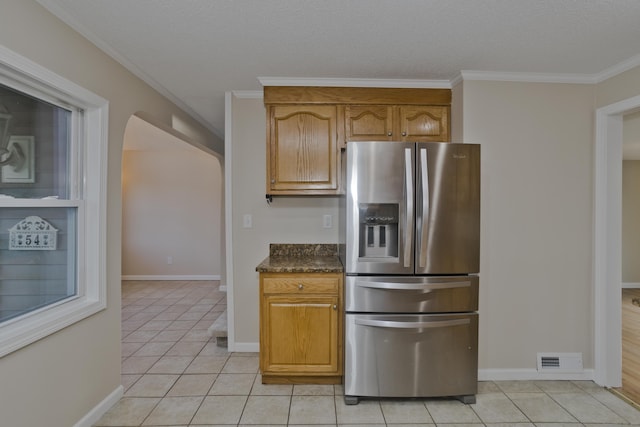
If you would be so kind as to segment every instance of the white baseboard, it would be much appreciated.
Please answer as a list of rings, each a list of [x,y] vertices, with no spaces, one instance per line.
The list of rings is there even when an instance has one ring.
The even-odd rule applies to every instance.
[[[259,343],[248,343],[228,342],[228,345],[229,351],[238,352],[259,352]]]
[[[478,374],[478,381],[497,381],[520,380],[593,380],[594,376],[594,369],[586,369],[578,373],[566,373],[540,372],[536,369],[479,369]]]
[[[90,411],[79,421],[73,427],[90,427],[94,425],[112,406],[116,404],[123,395],[124,387],[120,385],[104,399]]]
[[[540,372],[536,369],[478,369],[478,381],[506,381],[529,380],[593,380],[594,376],[594,369],[586,369],[578,373],[544,372]],[[259,352],[259,343],[235,343],[229,342],[228,347],[230,352]]]
[[[541,381],[548,380],[572,380],[576,381],[585,380],[594,380],[594,369],[586,369],[578,373],[546,372],[542,373],[535,369],[478,369],[478,381],[507,381],[530,380],[537,380]],[[228,342],[230,352],[259,352],[259,343],[234,343]]]
[[[141,280],[150,281],[188,281],[221,280],[221,275],[122,275],[120,280],[131,281]]]
[[[635,289],[640,288],[640,283],[634,282],[625,282],[627,283],[622,283],[622,288],[625,289]]]

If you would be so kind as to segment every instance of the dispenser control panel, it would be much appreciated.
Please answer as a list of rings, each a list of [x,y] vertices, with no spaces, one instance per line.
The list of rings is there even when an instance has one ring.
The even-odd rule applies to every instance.
[[[360,251],[360,257],[373,258],[398,257],[398,228],[399,208],[398,204],[369,204],[363,203],[359,205],[360,239],[359,245]]]

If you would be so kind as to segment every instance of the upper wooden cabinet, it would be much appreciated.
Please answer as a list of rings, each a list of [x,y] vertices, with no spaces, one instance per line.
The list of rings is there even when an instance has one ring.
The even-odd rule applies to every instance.
[[[267,164],[268,173],[267,194],[336,194],[339,188],[338,159],[338,130],[337,107],[330,105],[297,105],[293,106],[277,105],[268,107],[269,121]]]
[[[346,105],[345,110],[345,132],[346,142],[351,141],[385,140],[394,141],[413,141],[418,142],[449,141],[449,106],[413,105],[393,106],[381,105]]]
[[[399,120],[398,129],[400,132],[400,137],[402,141],[428,142],[449,142],[449,107],[441,106],[399,106],[398,111]]]
[[[451,89],[365,88],[320,87],[273,87],[264,87],[264,101],[267,108],[267,195],[333,195],[342,193],[341,182],[342,168],[340,151],[345,148],[348,141],[387,140],[424,142],[435,141],[449,141]]]
[[[382,105],[345,105],[345,135],[346,141],[394,140],[393,117],[394,107]]]

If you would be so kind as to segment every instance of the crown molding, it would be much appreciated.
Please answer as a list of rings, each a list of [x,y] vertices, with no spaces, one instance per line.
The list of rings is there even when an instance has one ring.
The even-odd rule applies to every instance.
[[[263,91],[259,91],[239,90],[233,90],[231,92],[234,97],[241,99],[262,99],[264,96]]]
[[[328,87],[364,87],[387,88],[427,88],[450,89],[451,85],[450,80],[431,80],[409,79],[365,79],[345,78],[341,79],[335,78],[298,78],[276,77],[258,77],[259,82],[264,86],[305,86]]]
[[[597,84],[615,76],[616,76],[635,67],[640,66],[640,53],[611,67],[607,69],[600,73],[594,75]]]
[[[463,78],[462,73],[458,73],[457,75],[450,80],[450,84],[452,88],[457,85],[463,82],[464,79]]]
[[[585,84],[593,84],[597,83],[596,78],[592,75],[585,74],[553,73],[531,73],[509,72],[495,72],[485,71],[463,70],[460,73],[462,80],[469,81],[494,81],[517,82],[542,83],[562,83]]]
[[[599,73],[591,74],[545,73],[496,72],[469,70],[463,70],[455,77],[450,82],[452,87],[464,80],[473,81],[472,80],[524,82],[549,83],[597,84],[634,68],[640,66],[640,54],[621,62]]]
[[[604,72],[599,74],[559,73],[537,73],[503,72],[468,70],[463,70],[450,80],[391,79],[349,79],[327,78],[297,78],[275,77],[258,77],[259,82],[264,86],[307,86],[330,87],[365,87],[388,88],[442,88],[449,89],[465,81],[492,81],[515,82],[542,83],[589,84],[594,84],[640,65],[640,54],[638,56],[619,64]]]
[[[50,0],[35,0],[42,6],[55,16],[93,44],[124,67],[124,68],[143,81],[156,91],[169,100],[218,137],[222,139],[223,135],[207,120],[159,83],[136,66],[124,56],[120,54],[108,44],[98,37],[91,31],[81,24],[54,1]]]

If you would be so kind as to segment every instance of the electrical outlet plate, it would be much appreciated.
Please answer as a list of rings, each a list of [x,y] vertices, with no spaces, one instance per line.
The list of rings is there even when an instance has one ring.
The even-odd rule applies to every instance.
[[[330,215],[323,215],[323,227],[326,228],[331,228],[332,226],[332,216]]]

